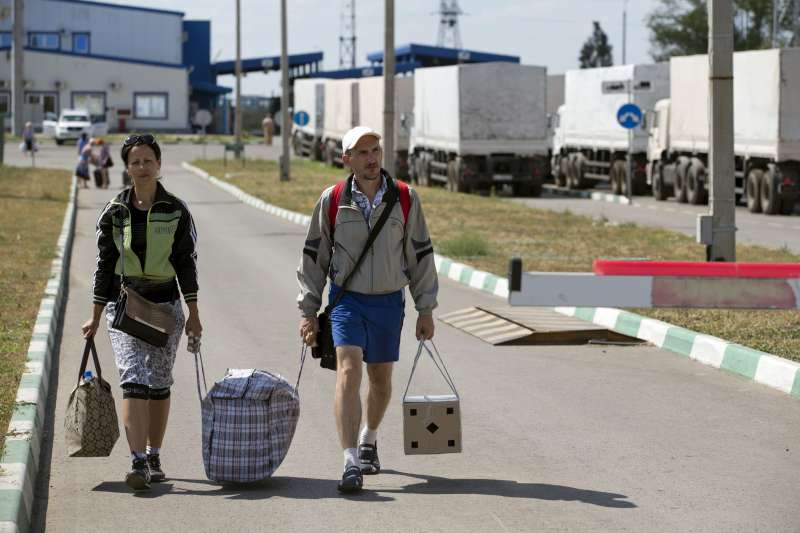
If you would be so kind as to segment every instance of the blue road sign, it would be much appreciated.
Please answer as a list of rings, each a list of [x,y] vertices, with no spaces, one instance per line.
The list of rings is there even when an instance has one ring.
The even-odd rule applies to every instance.
[[[294,114],[293,121],[299,126],[305,126],[310,122],[310,117],[308,113],[304,111],[299,111]]]
[[[620,107],[617,114],[617,120],[622,127],[626,129],[633,129],[637,127],[642,123],[643,115],[641,109],[637,105],[628,103]]]

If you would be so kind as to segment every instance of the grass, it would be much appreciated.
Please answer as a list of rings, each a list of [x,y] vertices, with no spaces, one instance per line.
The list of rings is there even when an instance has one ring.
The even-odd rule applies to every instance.
[[[571,213],[531,209],[499,198],[451,193],[438,188],[418,187],[433,241],[438,253],[469,263],[473,267],[506,277],[509,257],[521,257],[526,271],[591,271],[593,259],[598,258],[705,261],[705,250],[690,237],[672,231],[642,227],[630,223],[617,224],[604,219],[593,219]],[[650,309],[632,311],[800,362],[800,314],[795,311],[748,310],[695,310]],[[223,167],[222,160],[195,161],[197,165],[219,178],[229,174],[231,183],[267,202],[292,210],[310,214],[322,190],[346,175],[345,171],[314,162],[299,160],[292,161],[292,182],[280,183],[277,164],[271,161],[248,159],[244,168],[234,161]],[[746,245],[737,245],[737,259],[744,262],[800,262],[800,257],[784,248],[776,249]]]
[[[68,199],[71,172],[0,166],[0,429],[0,450],[2,449],[28,347],[39,306],[50,270]]]

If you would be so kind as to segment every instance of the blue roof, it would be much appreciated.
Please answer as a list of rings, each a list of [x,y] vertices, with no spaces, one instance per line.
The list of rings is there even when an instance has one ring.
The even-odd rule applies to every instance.
[[[345,69],[333,71],[322,71],[311,74],[310,77],[315,78],[325,78],[336,79],[357,78],[379,76],[383,76],[383,66],[377,65],[375,66],[358,67],[350,69]],[[396,64],[395,73],[400,74],[411,72],[422,66],[419,62],[405,62]]]
[[[190,83],[192,90],[208,93],[215,94],[227,94],[233,91],[232,89],[227,87],[217,85],[213,83],[202,81],[195,81]]]
[[[269,70],[280,70],[280,56],[265,57],[246,59],[242,59],[242,72],[255,72]],[[312,52],[314,53],[296,54],[289,55],[288,59],[290,67],[317,63],[323,60],[323,52]],[[229,60],[212,64],[211,68],[216,75],[235,74],[235,60]]]
[[[131,5],[120,4],[116,4],[86,0],[48,0],[51,1],[56,1],[79,4],[128,10],[151,12],[155,13],[175,15],[182,17],[186,14],[183,12],[143,7]]]
[[[418,60],[424,64],[426,58],[441,59],[455,63],[496,62],[503,62],[520,63],[520,56],[515,56],[461,49],[448,48],[410,43],[396,48],[395,53],[397,62]],[[384,51],[379,51],[368,54],[367,59],[372,62],[381,63],[384,57]]]

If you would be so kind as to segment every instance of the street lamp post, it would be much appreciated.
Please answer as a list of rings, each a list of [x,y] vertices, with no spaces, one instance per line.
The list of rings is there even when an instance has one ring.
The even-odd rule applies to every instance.
[[[281,62],[282,84],[281,111],[281,129],[282,151],[280,162],[280,181],[290,181],[290,166],[289,137],[291,133],[292,119],[289,113],[290,98],[289,77],[289,67],[287,47],[287,13],[286,0],[281,0]]]
[[[384,55],[384,122],[383,126],[384,154],[384,168],[394,176],[395,171],[394,166],[394,132],[395,112],[394,108],[395,82],[394,18],[394,0],[385,0],[385,32]]]

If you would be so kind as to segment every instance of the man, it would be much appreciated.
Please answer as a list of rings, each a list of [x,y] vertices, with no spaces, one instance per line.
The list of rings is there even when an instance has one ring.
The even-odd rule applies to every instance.
[[[262,126],[264,141],[266,146],[271,146],[273,142],[274,128],[274,122],[271,116],[268,113],[262,121]]]
[[[340,194],[333,228],[329,219],[334,187],[326,189],[315,206],[298,272],[300,291],[298,301],[301,312],[300,335],[309,346],[314,344],[318,328],[317,313],[322,303],[322,295],[327,277],[331,280],[329,301],[333,301],[365,245],[370,231],[387,206],[393,210],[360,267],[352,277],[345,293],[330,315],[337,360],[335,399],[335,414],[340,441],[344,452],[344,472],[337,488],[342,492],[358,492],[363,486],[363,474],[377,474],[380,470],[377,448],[377,431],[390,400],[393,363],[399,359],[400,336],[404,317],[404,286],[409,285],[418,315],[416,326],[417,339],[431,339],[434,333],[433,310],[437,305],[438,281],[434,263],[433,250],[418,195],[410,188],[407,216],[400,201],[386,202],[398,197],[398,185],[381,167],[382,153],[379,134],[361,125],[346,133],[343,139],[343,163],[353,171]],[[370,384],[366,404],[366,421],[359,434],[362,415],[360,386],[364,362]]]

